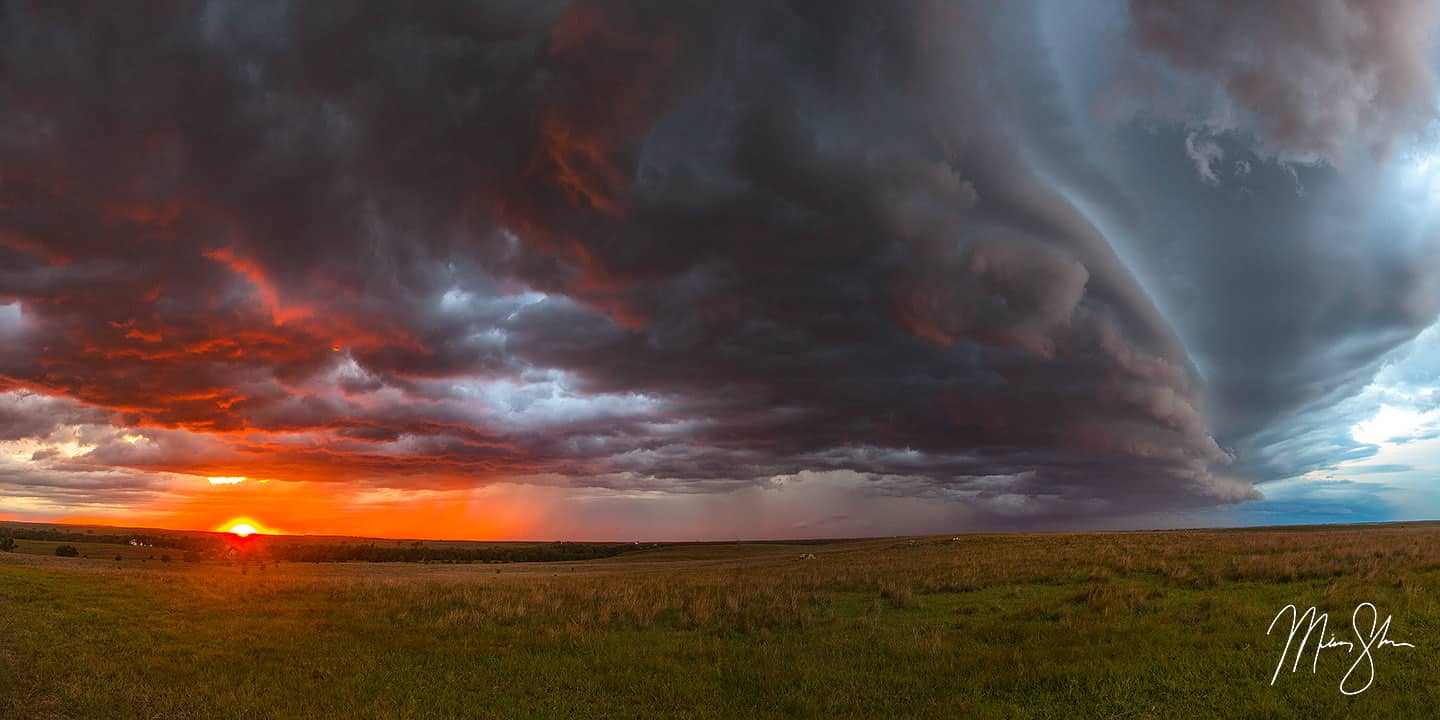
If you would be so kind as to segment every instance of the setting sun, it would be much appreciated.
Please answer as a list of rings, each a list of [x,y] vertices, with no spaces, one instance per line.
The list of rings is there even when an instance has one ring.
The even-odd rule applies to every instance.
[[[241,538],[246,538],[256,534],[273,534],[273,529],[268,529],[253,519],[243,517],[234,519],[219,527],[218,531],[232,534]]]

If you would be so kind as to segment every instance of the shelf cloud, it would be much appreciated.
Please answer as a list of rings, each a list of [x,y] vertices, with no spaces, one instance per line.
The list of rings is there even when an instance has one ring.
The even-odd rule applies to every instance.
[[[586,520],[598,533],[644,531],[643,497],[744,513],[736,498],[791,492],[776,528],[825,526],[825,532],[907,530],[903,507],[941,506],[968,527],[1026,526],[1199,510],[1260,499],[1264,484],[1365,453],[1332,411],[1363,391],[1387,356],[1434,322],[1440,294],[1430,227],[1404,171],[1435,109],[1429,3],[1103,3],[1082,22],[1065,3],[645,2],[288,3],[218,1],[112,7],[0,3],[0,473],[0,493],[36,517],[115,512],[184,495],[183,477],[260,479],[341,498],[382,491],[463,492],[504,483],[601,498],[622,528]],[[1302,450],[1284,445],[1304,424],[1317,442]],[[818,492],[813,520],[795,486]]]

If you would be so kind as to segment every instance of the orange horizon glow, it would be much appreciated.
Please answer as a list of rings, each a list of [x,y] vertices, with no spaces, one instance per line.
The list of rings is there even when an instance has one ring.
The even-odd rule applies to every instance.
[[[438,528],[419,521],[413,527],[397,522],[383,530],[346,528],[335,525],[325,525],[302,530],[256,529],[253,535],[307,537],[342,537],[384,540],[502,542],[523,542],[588,541],[559,536],[503,535],[488,534],[486,527],[478,527],[474,533],[464,528]],[[119,530],[156,530],[180,532],[214,532],[234,534],[228,527],[229,523],[218,525],[136,517],[132,519],[90,515],[54,517],[43,517],[12,515],[0,515],[0,522],[104,528]],[[595,542],[607,541],[599,538]]]
[[[480,488],[405,490],[356,490],[334,483],[310,481],[264,482],[251,480],[233,484],[212,484],[208,478],[179,479],[172,491],[120,514],[97,513],[18,516],[12,519],[41,523],[59,523],[121,528],[230,533],[233,526],[246,523],[261,535],[300,535],[356,537],[404,540],[533,541],[551,539],[577,539],[544,527],[551,505],[565,493],[563,489],[501,483]]]

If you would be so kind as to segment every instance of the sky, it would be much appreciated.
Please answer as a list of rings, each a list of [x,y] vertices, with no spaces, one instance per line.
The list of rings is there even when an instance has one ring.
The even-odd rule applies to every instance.
[[[1440,137],[1436,133],[1440,6],[1427,0],[1158,0],[591,2],[524,0],[419,3],[232,0],[115,4],[0,1],[0,519],[215,529],[241,519],[267,531],[419,538],[626,540],[749,539],[1057,529],[1178,527],[1382,521],[1440,517]]]

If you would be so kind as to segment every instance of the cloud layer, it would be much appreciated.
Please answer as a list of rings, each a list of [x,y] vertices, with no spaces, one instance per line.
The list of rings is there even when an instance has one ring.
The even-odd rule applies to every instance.
[[[1063,63],[1066,45],[1039,29],[1053,7],[930,2],[656,3],[302,3],[213,1],[185,6],[71,7],[5,2],[0,18],[0,441],[12,450],[0,494],[73,508],[77,486],[96,504],[122,504],[174,474],[243,476],[337,488],[454,491],[504,481],[628,493],[710,496],[774,489],[801,472],[842,478],[861,514],[869,497],[917,498],[965,506],[969,524],[1006,524],[1195,507],[1252,499],[1266,461],[1261,437],[1286,410],[1360,382],[1380,356],[1429,324],[1436,311],[1433,275],[1409,262],[1418,250],[1378,251],[1357,261],[1370,278],[1358,284],[1329,271],[1357,267],[1340,238],[1315,239],[1291,160],[1332,159],[1423,125],[1434,80],[1418,52],[1430,17],[1419,5],[1294,7],[1258,19],[1243,8],[1136,1],[1108,31],[1131,38],[1129,61],[1218,89],[1224,113],[1181,117],[1157,131],[1075,110],[1077,87],[1109,88],[1131,71]],[[1287,94],[1265,90],[1283,69],[1298,78]],[[1173,313],[1197,287],[1208,307]],[[1236,186],[1289,204],[1236,199]]]

